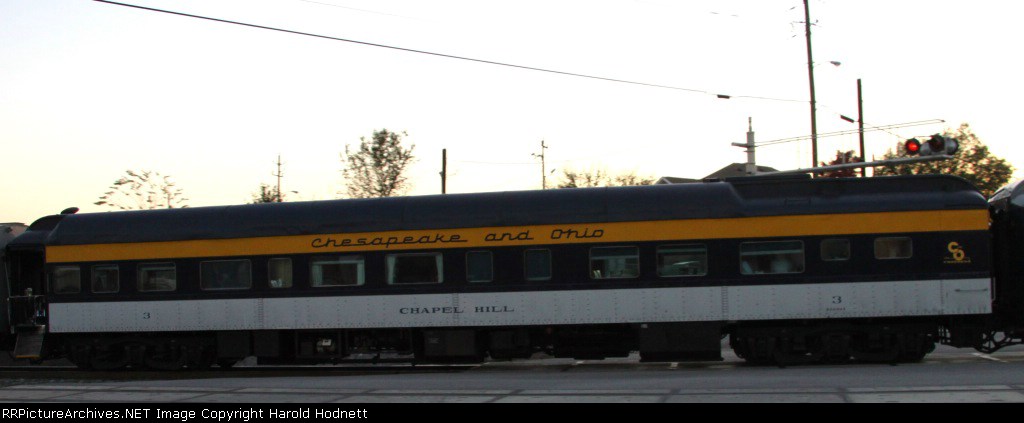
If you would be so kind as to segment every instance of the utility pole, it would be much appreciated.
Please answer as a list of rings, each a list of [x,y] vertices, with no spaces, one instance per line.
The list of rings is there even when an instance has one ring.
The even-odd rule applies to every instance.
[[[276,176],[277,180],[276,190],[276,202],[282,202],[281,182],[281,178],[283,174],[281,170],[282,163],[281,162],[280,153],[277,158],[277,162],[276,163],[277,169],[276,173],[272,173],[272,176]]]
[[[865,153],[864,130],[863,108],[862,91],[862,85],[861,80],[859,77],[857,80],[858,116],[858,123],[859,141],[860,157],[862,162],[866,162]],[[866,166],[861,169],[861,177],[866,177]]]
[[[746,165],[746,173],[749,175],[754,175],[757,173],[757,169],[755,157],[755,135],[752,126],[752,118],[748,116],[747,148],[747,157],[748,161]]]
[[[811,38],[811,23],[809,15],[809,11],[808,0],[804,0],[805,22],[806,45],[807,49],[808,68],[810,92],[812,151],[812,167],[818,167],[817,140],[816,117],[816,102],[814,78]]]
[[[542,167],[542,189],[546,189],[546,168],[545,155],[545,151],[547,147],[543,139],[541,142],[541,149],[539,155],[535,153],[531,153],[534,157],[538,157],[541,161]]]
[[[757,175],[757,170],[755,152],[756,147],[754,139],[755,139],[754,131],[752,129],[752,118],[748,117],[748,130],[746,143],[732,143],[733,146],[742,147],[746,148],[745,152],[747,153],[747,161],[745,165],[745,175]]]
[[[440,173],[441,179],[441,188],[442,194],[446,194],[446,186],[447,168],[446,164],[447,162],[447,158],[446,149],[442,149],[442,169]]]

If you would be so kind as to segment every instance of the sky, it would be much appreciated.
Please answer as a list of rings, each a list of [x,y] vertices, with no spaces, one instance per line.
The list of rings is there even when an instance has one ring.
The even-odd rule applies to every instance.
[[[403,132],[417,159],[410,169],[411,195],[440,194],[441,151],[448,149],[448,193],[541,189],[540,143],[544,140],[549,187],[567,170],[699,178],[747,157],[733,142],[745,142],[749,117],[758,142],[804,136],[811,132],[803,5],[801,0],[516,0],[468,1],[343,0],[131,0],[130,4],[394,47],[645,84],[635,84],[510,67],[222,23],[85,0],[0,0],[0,222],[27,222],[75,205],[85,213],[109,210],[93,204],[127,170],[151,170],[172,177],[192,207],[248,203],[261,183],[274,184],[278,154],[283,162],[282,190],[294,201],[335,199],[345,191],[340,153],[381,129]],[[939,119],[944,122],[866,133],[866,156],[880,156],[906,138],[931,135],[967,122],[994,154],[1008,160],[1024,177],[1024,146],[1018,139],[1015,107],[1024,93],[1018,74],[1024,60],[1015,45],[1024,37],[1019,21],[1024,3],[1011,1],[879,0],[857,1],[810,0],[819,134],[857,129],[838,116],[857,117],[856,80],[863,80],[864,120],[869,127]],[[758,148],[758,164],[784,170],[811,167],[810,140]],[[819,137],[819,162],[834,158],[837,150],[857,149],[857,135]]]

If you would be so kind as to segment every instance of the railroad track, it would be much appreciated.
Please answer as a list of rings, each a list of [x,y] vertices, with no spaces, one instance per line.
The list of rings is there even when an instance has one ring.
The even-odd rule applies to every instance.
[[[49,379],[95,381],[146,380],[159,379],[163,380],[184,379],[233,378],[306,376],[327,376],[410,373],[443,373],[460,372],[479,367],[477,365],[331,365],[329,366],[276,366],[238,367],[226,369],[219,368],[197,371],[156,371],[145,369],[133,369],[110,371],[81,370],[73,366],[0,366],[0,380],[45,380]]]

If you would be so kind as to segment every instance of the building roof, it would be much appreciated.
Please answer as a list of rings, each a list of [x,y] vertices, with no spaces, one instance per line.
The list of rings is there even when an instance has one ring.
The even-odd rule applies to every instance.
[[[674,184],[698,182],[702,180],[722,180],[728,178],[751,176],[746,174],[746,163],[732,163],[701,179],[694,179],[666,176],[659,179],[655,184]],[[778,172],[778,170],[767,166],[757,166],[757,173],[767,173]]]
[[[659,179],[655,184],[674,184],[687,183],[698,182],[701,180],[693,179],[675,177],[667,176]]]
[[[736,177],[751,176],[746,174],[746,163],[732,163],[705,177],[704,179],[722,179]],[[766,166],[757,166],[757,173],[767,173],[776,172],[779,170]]]

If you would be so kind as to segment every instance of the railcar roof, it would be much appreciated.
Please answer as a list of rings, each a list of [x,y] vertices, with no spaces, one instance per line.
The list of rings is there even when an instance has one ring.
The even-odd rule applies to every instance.
[[[471,227],[488,227],[707,218],[730,218],[764,216],[987,208],[986,201],[972,185],[957,177],[933,175],[929,176],[827,179],[751,178],[713,182],[627,187],[587,188],[320,201],[66,215],[49,234],[47,245],[61,245],[213,239]]]

